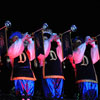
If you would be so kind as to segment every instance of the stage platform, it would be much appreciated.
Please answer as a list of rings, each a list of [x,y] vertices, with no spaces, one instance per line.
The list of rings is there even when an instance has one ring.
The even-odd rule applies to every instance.
[[[9,91],[9,94],[8,92],[6,93],[2,93],[4,92],[0,91],[0,100],[21,100],[17,98],[14,91]],[[45,100],[44,96],[42,96],[40,92],[36,92],[38,93],[35,93],[32,99],[33,100]],[[62,100],[76,100],[74,98],[70,98],[65,95],[64,94],[64,99]]]
[[[12,93],[8,92],[10,93],[2,93],[0,90],[0,100],[21,100],[17,98],[14,91]],[[40,93],[36,93],[32,99],[33,100],[45,100],[45,99]],[[76,100],[75,97],[71,96],[73,97],[68,97],[68,96],[64,94],[64,97],[63,95],[64,99],[62,100]],[[99,94],[98,100],[100,100],[100,96]],[[50,98],[50,100],[51,100],[51,99]]]

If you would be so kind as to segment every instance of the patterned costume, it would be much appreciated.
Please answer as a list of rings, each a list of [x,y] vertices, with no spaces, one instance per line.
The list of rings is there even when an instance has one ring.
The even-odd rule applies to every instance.
[[[28,99],[26,100],[31,100],[29,99],[33,96],[34,92],[34,84],[35,84],[34,82],[36,79],[33,71],[30,64],[30,61],[34,60],[35,56],[34,49],[34,41],[31,40],[31,39],[28,41],[29,43],[25,49],[25,45],[24,42],[26,39],[26,35],[29,35],[27,34],[23,37],[22,37],[20,32],[14,32],[10,37],[11,40],[14,36],[16,36],[19,38],[9,47],[8,51],[8,55],[10,59],[12,65],[12,69],[11,80],[14,80],[15,86],[16,95],[20,96],[19,95],[20,92],[20,94],[24,99],[24,96],[27,96]]]
[[[78,89],[78,98],[76,99],[81,100],[97,100],[98,96],[98,82],[96,72],[93,64],[94,64],[99,60],[99,56],[98,49],[97,45],[95,45],[95,42],[90,42],[90,40],[92,40],[89,36],[86,37],[86,41],[79,46],[78,47],[75,51],[74,49],[73,56],[70,55],[69,57],[70,61],[75,69],[76,69],[76,82]],[[73,59],[74,57],[74,62],[76,63],[73,63]]]
[[[62,100],[63,98],[63,82],[64,78],[62,70],[62,60],[63,62],[62,49],[60,39],[55,39],[55,36],[57,36],[57,34],[53,33],[55,35],[52,35],[49,39],[45,39],[44,42],[44,48],[45,54],[44,56],[40,54],[40,56],[38,56],[38,60],[39,60],[41,66],[43,66],[43,82],[42,80],[43,86],[45,97],[47,100],[51,99],[55,100],[59,100],[57,99]],[[44,32],[44,34],[48,34],[50,33]]]

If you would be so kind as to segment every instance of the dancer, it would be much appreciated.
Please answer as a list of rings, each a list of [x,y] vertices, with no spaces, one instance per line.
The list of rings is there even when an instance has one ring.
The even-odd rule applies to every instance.
[[[12,41],[12,43],[8,50],[8,55],[10,59],[12,67],[11,81],[12,80],[14,80],[16,94],[17,96],[21,96],[21,100],[31,100],[34,94],[34,87],[36,78],[35,77],[34,73],[32,69],[33,66],[30,65],[30,61],[34,60],[35,56],[34,45],[34,40],[33,42],[31,38],[29,39],[28,40],[29,34],[27,33],[22,36],[21,32],[15,31],[17,32],[13,32],[11,36],[9,37]],[[25,42],[26,41],[28,42]]]
[[[69,55],[69,59],[72,64],[73,68],[74,66],[76,78],[76,83],[78,90],[77,100],[97,100],[98,98],[98,81],[94,65],[92,64],[94,64],[100,59],[99,57],[98,48],[94,41],[90,36],[86,36],[85,41],[86,42],[82,42],[82,38],[78,37],[77,36],[74,40],[73,38],[73,49],[74,47],[73,55]]]
[[[61,42],[59,38],[56,33],[52,33],[52,30],[51,29],[47,29],[43,31],[44,37],[44,47],[45,55],[40,54],[40,56],[38,56],[38,59],[40,63],[40,67],[41,65],[43,69],[43,79],[42,84],[43,82],[43,87],[45,98],[47,100],[62,100],[63,98],[63,86],[64,78],[62,70],[62,63],[63,59],[62,52]]]

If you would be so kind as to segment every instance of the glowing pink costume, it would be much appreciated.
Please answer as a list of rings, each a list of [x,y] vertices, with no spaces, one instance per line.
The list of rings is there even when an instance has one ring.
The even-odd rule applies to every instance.
[[[96,46],[94,42],[88,43],[92,46],[91,48],[88,44],[87,46],[87,40],[86,42],[82,44],[75,50],[74,49],[73,56],[71,55],[69,55],[69,59],[72,64],[72,65],[74,68],[75,69],[76,83],[78,86],[78,88],[79,98],[83,100],[86,100],[90,98],[92,100],[96,100],[98,97],[98,81],[95,69],[93,64],[94,64],[100,59],[99,56],[98,48],[97,44]],[[74,58],[74,63],[73,61]]]
[[[54,42],[58,43],[57,44],[57,47],[55,47],[54,44],[53,46],[51,42],[52,42],[54,38],[54,36],[51,36],[51,38],[47,40],[44,40],[44,47],[45,55],[41,55],[41,53],[38,57],[38,61],[39,60],[41,66],[43,66],[43,78],[46,79],[42,81],[43,85],[43,86],[45,97],[47,100],[50,99],[55,99],[55,100],[57,99],[62,100],[63,98],[63,84],[64,76],[62,70],[62,63],[63,59],[62,52],[62,48],[61,44],[60,39],[55,40]]]
[[[24,45],[25,37],[21,39],[22,38],[20,38],[13,43],[9,48],[8,51],[8,55],[10,59],[12,65],[12,69],[11,80],[14,80],[15,84],[16,95],[17,94],[18,96],[20,92],[21,96],[29,96],[29,97],[33,96],[34,92],[34,82],[36,79],[33,71],[31,67],[33,67],[35,66],[31,66],[31,65],[30,61],[34,60],[35,56],[34,41],[31,40],[31,39],[28,41],[29,43],[27,47],[27,49],[25,49]]]

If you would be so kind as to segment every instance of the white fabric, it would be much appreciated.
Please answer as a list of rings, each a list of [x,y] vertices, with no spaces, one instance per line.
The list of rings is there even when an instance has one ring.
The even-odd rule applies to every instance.
[[[24,48],[24,44],[22,40],[23,39],[19,39],[17,40],[9,47],[8,52],[8,56],[11,58],[15,58],[21,54],[23,52]]]
[[[76,64],[80,63],[82,61],[86,48],[86,43],[84,43],[80,45],[77,49],[77,50],[73,52],[73,56],[75,63]],[[94,64],[100,59],[99,55],[98,46],[96,45],[92,47],[91,50],[91,55],[92,63]]]
[[[78,50],[73,51],[73,55],[75,63],[76,64],[80,63],[82,60],[83,59],[86,48],[86,43],[84,43],[80,45],[77,49]]]
[[[91,58],[94,65],[100,58],[98,48],[98,46],[96,45],[92,47],[91,50]]]
[[[47,40],[44,41],[44,49],[45,55],[40,54],[38,57],[40,64],[40,66],[43,66],[43,62],[48,55],[49,55],[51,47],[51,43],[54,39],[54,37],[52,35],[51,38]],[[56,41],[58,45],[58,47],[56,49],[57,55],[61,62],[64,60],[63,57],[62,52],[62,48],[60,39],[56,39],[58,40]]]
[[[19,39],[17,40],[9,47],[8,51],[8,55],[11,61],[12,67],[13,65],[14,58],[18,57],[21,53],[22,55],[22,53],[24,49],[24,43],[23,39]],[[32,61],[35,57],[35,49],[34,42],[31,41],[28,45],[28,49],[27,47],[29,54],[28,56],[30,61]]]

